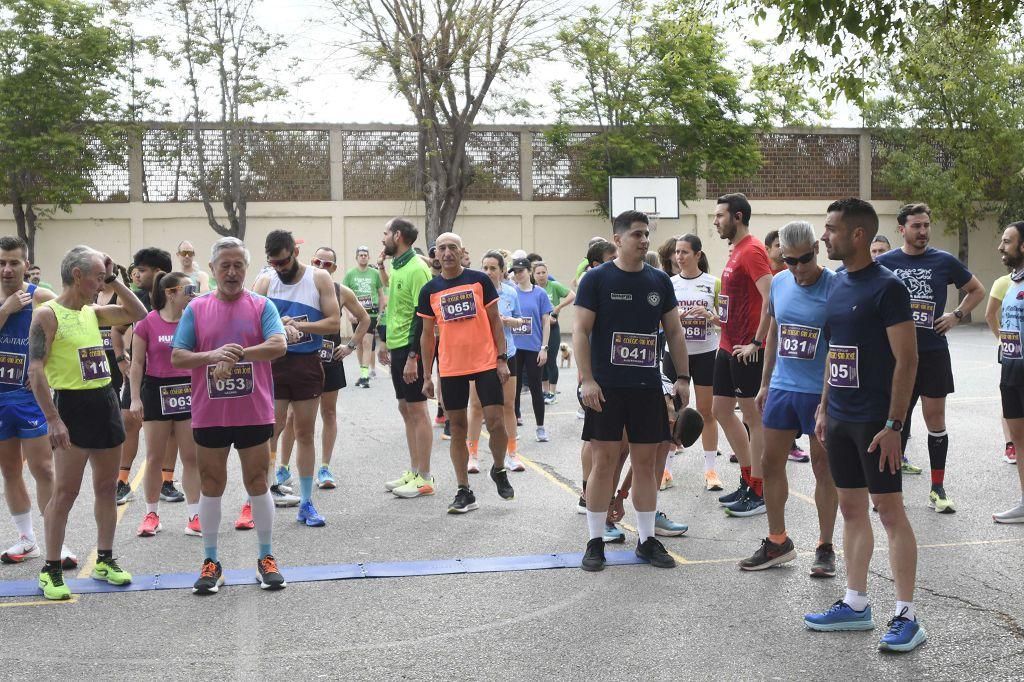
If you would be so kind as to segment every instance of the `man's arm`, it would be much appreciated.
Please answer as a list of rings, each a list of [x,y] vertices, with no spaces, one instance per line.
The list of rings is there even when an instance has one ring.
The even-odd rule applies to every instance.
[[[1002,301],[990,296],[986,307],[985,318],[989,328],[997,339],[999,339],[1000,316]]]
[[[559,304],[553,308],[552,314],[557,318],[557,315],[566,307],[574,302],[576,296],[574,292],[566,287],[564,287],[565,293]]]
[[[888,419],[902,422],[906,418],[909,407],[918,364],[916,331],[913,321],[908,320],[887,327],[886,332],[895,361],[895,366],[892,379]],[[879,450],[879,471],[884,471],[887,465],[891,474],[895,475],[901,466],[902,446],[900,433],[884,426],[875,436],[868,448],[869,454]]]
[[[202,293],[210,291],[210,279],[209,274],[201,270],[197,270],[196,277],[198,284],[199,292]]]
[[[965,316],[969,315],[974,308],[981,303],[985,296],[985,288],[976,276],[972,276],[965,286],[960,289],[965,294],[964,298],[956,308]],[[946,333],[961,322],[953,313],[946,313],[937,319],[934,324],[935,331],[940,334]]]
[[[135,294],[118,278],[112,284],[117,295],[118,303],[110,305],[94,306],[98,321],[101,326],[118,326],[131,324],[144,318],[148,312],[145,307]]]
[[[689,361],[684,332],[683,331],[677,310],[674,306],[662,315],[662,324],[672,363],[677,373],[677,377],[668,377],[675,385],[676,394],[683,406],[689,405],[689,380],[678,378],[682,375],[689,376]]]
[[[54,313],[48,306],[34,310],[29,332],[29,383],[34,396],[48,423],[51,448],[60,449],[71,447],[67,429],[61,420],[53,399],[53,395],[45,373],[45,367],[57,328],[57,321]]]
[[[769,315],[769,324],[765,340],[761,386],[755,400],[759,410],[763,413],[764,405],[770,385],[771,378],[777,359],[778,338],[777,329],[777,322],[773,315]]]
[[[338,333],[340,329],[340,309],[333,282],[329,273],[323,270],[314,270],[314,280],[320,299],[319,303],[323,318],[317,321],[297,321],[292,319],[288,324],[304,334],[315,334],[322,335]]]
[[[422,331],[420,335],[420,343],[422,363],[424,369],[423,376],[423,393],[428,397],[433,398],[434,394],[432,382],[432,372],[427,368],[432,368],[434,364],[435,344],[435,331],[436,322],[433,317],[426,317],[420,316]],[[413,381],[409,381],[408,373],[405,377],[407,383],[413,383],[417,377],[413,377]]]
[[[770,320],[768,312],[768,304],[772,279],[771,274],[766,274],[756,280],[755,285],[762,299],[762,305],[759,322],[755,335],[755,340],[764,341],[767,333]],[[743,362],[749,362],[756,354],[761,349],[752,342],[747,344],[734,347],[733,354],[738,356]]]
[[[594,379],[591,362],[591,346],[590,337],[596,317],[595,311],[581,306],[576,306],[573,329],[573,345],[578,369],[581,377],[582,389],[581,393],[584,405],[596,411],[601,411],[604,398],[602,391]]]
[[[342,285],[339,289],[339,302],[356,322],[353,334],[348,345],[335,350],[335,358],[339,358],[339,351],[347,351],[340,354],[341,360],[358,347],[368,330],[371,321],[368,313],[359,303],[353,291],[349,287]]]
[[[4,327],[10,316],[19,313],[27,305],[31,305],[34,299],[22,288],[7,298],[0,307],[0,327]],[[42,288],[37,288],[37,293]]]

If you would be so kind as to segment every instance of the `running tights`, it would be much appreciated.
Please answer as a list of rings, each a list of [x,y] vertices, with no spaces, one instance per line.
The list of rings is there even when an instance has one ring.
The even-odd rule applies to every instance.
[[[531,395],[534,414],[537,426],[544,426],[544,413],[545,405],[542,384],[543,367],[537,365],[539,352],[517,349],[515,357],[516,365],[516,374],[520,385],[528,385]],[[520,406],[521,391],[517,390],[515,400],[516,413],[521,415]],[[527,378],[524,382],[524,373]]]

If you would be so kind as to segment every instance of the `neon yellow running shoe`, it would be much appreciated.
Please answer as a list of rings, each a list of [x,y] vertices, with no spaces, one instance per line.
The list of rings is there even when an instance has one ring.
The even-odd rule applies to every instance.
[[[902,460],[901,468],[902,474],[919,475],[922,473],[921,467],[915,466],[904,456]]]
[[[113,558],[109,559],[105,559],[97,560],[96,565],[92,572],[91,576],[93,579],[105,581],[112,585],[120,586],[130,584],[132,579],[131,574],[121,568]]]
[[[39,575],[38,582],[38,586],[43,592],[44,597],[50,600],[66,600],[71,598],[71,593],[70,589],[63,580],[63,576],[61,572],[51,573],[44,569]]]
[[[407,470],[398,479],[386,482],[385,485],[386,490],[391,491],[399,487],[407,485],[410,482],[416,477],[416,474],[411,471]]]

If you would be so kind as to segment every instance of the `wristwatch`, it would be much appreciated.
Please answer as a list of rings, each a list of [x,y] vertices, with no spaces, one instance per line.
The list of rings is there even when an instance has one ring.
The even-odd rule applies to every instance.
[[[953,310],[953,314],[958,320],[962,320],[964,316],[964,313],[958,309]]]
[[[353,341],[350,340],[346,345],[350,350],[354,350],[357,348],[357,344]]]
[[[677,377],[677,381],[679,380],[683,380],[687,382],[691,381],[691,377],[688,375],[683,374],[679,374]]]
[[[502,353],[497,355],[497,360],[506,361],[507,363],[508,357],[507,353]]]
[[[410,351],[407,356],[408,361],[409,360],[416,360],[419,358],[419,354],[414,351]]]
[[[760,348],[764,346],[763,342],[758,340],[756,339],[757,338],[753,339],[751,343],[757,347]]]
[[[897,419],[890,419],[885,422],[885,427],[890,429],[898,433],[902,432],[903,428],[903,422]]]

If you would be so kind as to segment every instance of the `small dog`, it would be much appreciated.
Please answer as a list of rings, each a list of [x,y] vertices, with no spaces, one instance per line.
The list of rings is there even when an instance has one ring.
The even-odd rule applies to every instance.
[[[567,343],[560,343],[560,367],[565,368],[570,367],[572,356],[572,351]]]

